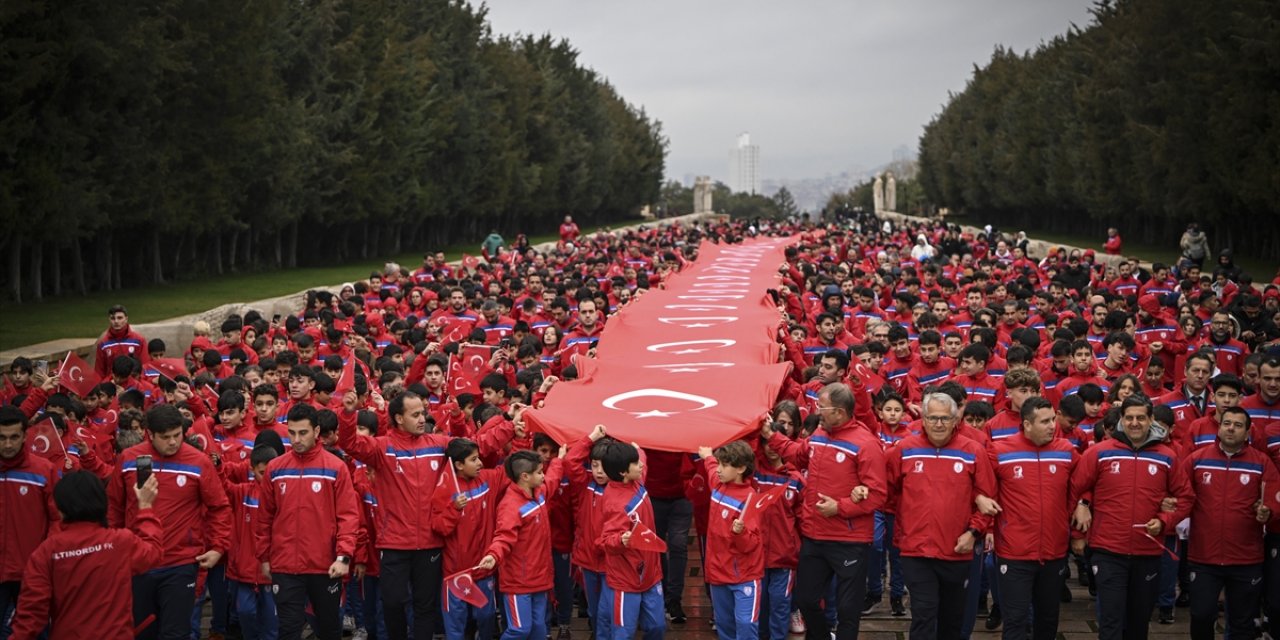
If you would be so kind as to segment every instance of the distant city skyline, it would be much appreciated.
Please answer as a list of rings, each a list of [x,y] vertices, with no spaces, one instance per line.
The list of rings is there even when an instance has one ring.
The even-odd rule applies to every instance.
[[[651,0],[641,3],[599,2],[564,0],[487,0],[488,16],[495,35],[522,33],[568,39],[582,63],[609,80],[622,98],[660,122],[671,143],[664,174],[671,179],[703,174],[728,184],[726,152],[739,132],[747,131],[762,151],[762,182],[860,174],[893,161],[903,146],[914,152],[924,127],[953,94],[963,90],[976,66],[985,66],[998,44],[1021,53],[1066,32],[1073,23],[1083,28],[1091,21],[1092,0],[904,0],[893,3],[858,3],[839,0],[781,3],[765,0]]]

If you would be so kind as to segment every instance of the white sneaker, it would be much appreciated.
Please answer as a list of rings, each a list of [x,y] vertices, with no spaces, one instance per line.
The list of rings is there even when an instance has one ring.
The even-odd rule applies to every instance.
[[[343,617],[343,624],[342,624],[344,633],[352,633],[356,627],[354,617],[349,615]]]
[[[796,610],[791,613],[790,620],[790,634],[804,634],[806,631],[806,627],[800,611]]]
[[[354,630],[352,636],[352,640],[368,640],[368,633],[366,629],[362,628],[358,628]]]

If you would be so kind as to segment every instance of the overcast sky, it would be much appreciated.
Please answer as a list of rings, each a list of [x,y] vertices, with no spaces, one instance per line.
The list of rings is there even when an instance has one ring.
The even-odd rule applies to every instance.
[[[866,170],[891,161],[895,148],[905,145],[914,152],[924,125],[940,110],[950,92],[963,90],[975,64],[985,64],[997,44],[1023,52],[1066,31],[1071,24],[1088,25],[1090,0],[908,0],[871,2],[848,0],[488,0],[489,19],[495,33],[548,33],[568,40],[580,53],[580,62],[606,77],[626,100],[662,122],[670,143],[666,174],[678,180],[691,173],[725,179],[728,171],[728,153],[738,134],[746,131],[760,148],[763,179],[815,178],[852,169]]]

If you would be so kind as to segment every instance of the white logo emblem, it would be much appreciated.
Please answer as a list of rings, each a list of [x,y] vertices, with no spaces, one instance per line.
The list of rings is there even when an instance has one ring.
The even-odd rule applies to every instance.
[[[321,488],[321,483],[318,481],[312,481],[311,488],[314,493],[320,492]]]
[[[1206,471],[1202,475],[1202,484],[1207,485],[1211,484],[1212,474]]]
[[[20,485],[19,490],[20,495],[26,495],[28,492],[28,488],[25,486],[21,486]]]
[[[956,462],[953,467],[955,473],[960,473],[963,471],[964,467],[963,463],[959,462]]]
[[[1250,476],[1247,474],[1241,474],[1239,478],[1241,483],[1241,484],[1245,485],[1249,484],[1250,480]]]
[[[743,591],[744,595],[749,597],[753,595],[753,587],[749,586],[745,587]]]
[[[187,480],[185,475],[179,475],[176,480],[177,485],[180,487],[185,486]]]
[[[1020,466],[1015,466],[1013,469],[1013,479],[1023,479],[1023,468]]]
[[[279,486],[281,494],[285,494],[286,492],[287,485],[283,482],[279,484]]]
[[[273,584],[272,587],[272,593],[278,595],[279,589],[279,585],[277,584]]]
[[[1099,570],[1099,569],[1097,565],[1093,565],[1092,568],[1092,573],[1096,576]]]
[[[1156,475],[1157,471],[1157,466],[1153,464],[1149,464],[1148,467],[1148,471],[1150,475]]]
[[[838,463],[842,463],[845,461],[846,457],[844,453],[839,451],[836,455],[836,460]]]
[[[431,463],[431,467],[433,471],[439,470],[438,469],[438,461],[432,459]]]
[[[1051,474],[1056,474],[1057,467],[1056,464],[1052,464],[1049,466],[1049,470]]]
[[[923,461],[915,461],[914,466],[914,473],[923,473]]]
[[[1008,565],[1001,564],[1000,568],[1000,572],[1002,575],[1007,574],[1007,571]]]
[[[1120,474],[1120,463],[1117,461],[1113,461],[1110,468],[1112,474]]]
[[[1189,580],[1193,582],[1196,580],[1196,573],[1197,572],[1193,571],[1189,573]]]
[[[727,508],[726,509],[722,509],[722,519],[727,519],[729,514],[729,512]]]

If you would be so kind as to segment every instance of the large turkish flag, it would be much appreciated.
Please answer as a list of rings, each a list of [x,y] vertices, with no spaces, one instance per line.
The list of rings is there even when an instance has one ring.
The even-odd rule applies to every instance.
[[[778,362],[779,347],[776,342],[780,316],[765,290],[778,286],[778,267],[792,238],[768,238],[738,245],[702,244],[697,261],[667,281],[663,290],[650,291],[609,320],[601,338],[596,360],[578,359],[579,380],[555,384],[544,407],[524,414],[535,429],[545,431],[563,443],[588,434],[596,424],[605,424],[610,436],[665,451],[696,451],[699,446],[714,446],[745,436],[759,427],[760,419],[771,407],[791,365]]]

